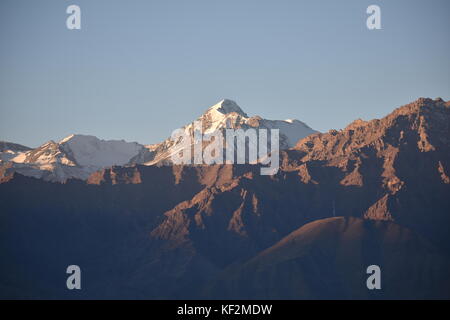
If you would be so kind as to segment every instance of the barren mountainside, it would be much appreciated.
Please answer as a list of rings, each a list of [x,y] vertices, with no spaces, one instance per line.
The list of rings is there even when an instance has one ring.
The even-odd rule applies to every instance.
[[[298,229],[244,264],[230,267],[206,288],[205,295],[213,298],[230,299],[397,299],[428,299],[448,296],[449,279],[448,272],[450,261],[445,257],[425,239],[405,228],[389,222],[347,217],[337,217],[314,221]],[[383,272],[382,291],[370,291],[364,286],[367,276],[365,269],[376,262]]]

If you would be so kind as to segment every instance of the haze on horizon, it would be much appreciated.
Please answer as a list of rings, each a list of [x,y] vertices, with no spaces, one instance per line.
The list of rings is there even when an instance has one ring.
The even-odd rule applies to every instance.
[[[45,0],[32,2],[21,0],[5,0],[0,3],[0,38],[2,42],[0,53],[0,139],[35,147],[50,139],[58,140],[72,133],[91,134],[103,139],[122,139],[147,144],[163,141],[174,129],[195,119],[209,107],[226,97],[236,101],[249,116],[258,115],[268,119],[299,119],[318,131],[343,128],[356,118],[370,119],[383,117],[397,107],[422,97],[450,99],[450,39],[449,2],[444,0],[414,1],[355,0],[339,2],[329,0],[313,1],[282,0],[246,1],[230,0],[225,3],[217,0],[169,1],[95,1],[79,0],[69,1]],[[380,5],[382,14],[382,30],[369,31],[366,27],[366,8],[372,4]],[[82,12],[82,30],[66,29],[66,7],[71,4],[80,5]]]

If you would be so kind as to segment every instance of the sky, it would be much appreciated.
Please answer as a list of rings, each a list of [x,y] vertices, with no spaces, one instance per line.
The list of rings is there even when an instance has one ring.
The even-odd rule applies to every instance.
[[[51,139],[57,141],[72,133],[91,134],[103,139],[123,139],[147,144],[159,142],[169,136],[172,131],[194,120],[210,106],[225,98],[235,100],[250,116],[259,115],[268,119],[296,118],[323,132],[344,127],[358,117],[366,120],[383,117],[397,107],[422,97],[450,99],[450,0],[344,0],[301,0],[126,0],[0,0],[0,139],[35,147]],[[69,30],[66,26],[66,8],[73,3],[81,8],[81,30]],[[374,4],[381,8],[381,30],[370,30],[366,27],[367,7]]]

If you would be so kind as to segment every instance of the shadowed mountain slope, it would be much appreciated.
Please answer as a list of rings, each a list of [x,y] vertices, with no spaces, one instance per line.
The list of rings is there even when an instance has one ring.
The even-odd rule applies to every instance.
[[[353,218],[336,217],[315,221],[304,226],[290,234],[246,263],[228,268],[206,291],[206,297],[226,299],[380,299],[415,299],[450,298],[450,260],[423,238],[413,232],[394,223]],[[366,280],[369,276],[366,272],[367,267],[374,264],[379,265],[381,272],[381,290],[367,290]]]

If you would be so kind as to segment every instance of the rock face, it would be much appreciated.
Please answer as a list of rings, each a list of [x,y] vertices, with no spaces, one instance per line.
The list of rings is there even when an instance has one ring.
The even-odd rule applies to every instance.
[[[408,298],[449,297],[449,291],[436,284],[437,278],[447,285],[450,274],[447,264],[450,247],[448,232],[450,205],[449,167],[450,163],[450,103],[439,99],[422,99],[397,109],[384,119],[354,122],[344,129],[310,135],[299,141],[294,148],[282,152],[280,170],[274,176],[260,176],[259,165],[159,166],[115,166],[95,172],[85,181],[68,180],[65,184],[51,183],[4,170],[0,186],[1,213],[0,248],[5,258],[2,268],[8,278],[0,280],[0,292],[6,297],[74,297],[60,287],[60,282],[65,283],[64,272],[60,279],[53,276],[75,261],[85,268],[88,286],[78,294],[83,297],[150,298],[191,298],[220,296],[219,291],[232,297],[305,298]],[[365,266],[369,261],[386,268],[387,290],[373,295],[364,291]],[[31,283],[27,275],[31,272],[41,272],[44,276]],[[245,288],[235,283],[240,277],[247,278]],[[277,283],[272,294],[261,292]],[[405,270],[412,283],[407,283],[401,270]],[[234,114],[240,114],[234,105],[230,105]],[[299,278],[289,286],[287,280]],[[417,266],[413,271],[405,263]]]

